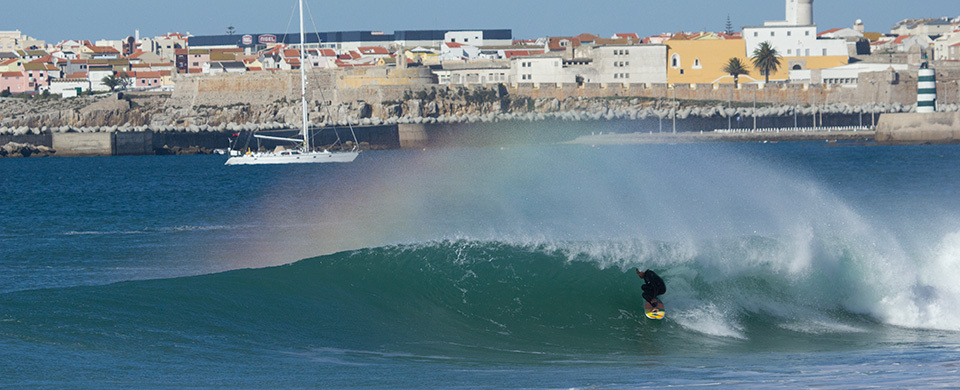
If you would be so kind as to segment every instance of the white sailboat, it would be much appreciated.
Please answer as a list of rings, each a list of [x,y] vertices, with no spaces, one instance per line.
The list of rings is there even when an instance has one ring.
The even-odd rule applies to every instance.
[[[341,163],[352,162],[358,157],[359,151],[356,146],[350,151],[317,151],[311,150],[310,136],[308,124],[308,108],[306,98],[306,60],[305,39],[303,19],[303,0],[299,0],[300,26],[300,56],[302,125],[301,129],[302,139],[285,138],[261,135],[253,135],[261,139],[285,141],[303,144],[297,149],[266,152],[248,152],[244,154],[232,155],[224,165],[250,165],[273,164],[318,163],[336,162]],[[353,145],[356,145],[356,138]]]

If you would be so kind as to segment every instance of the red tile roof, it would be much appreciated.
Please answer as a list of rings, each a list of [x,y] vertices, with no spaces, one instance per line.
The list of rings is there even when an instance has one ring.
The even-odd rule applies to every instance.
[[[97,54],[118,54],[121,53],[112,47],[96,46],[91,45],[87,45],[88,48],[92,51]]]
[[[0,72],[0,77],[24,77],[24,74],[21,72]]]
[[[163,76],[161,72],[159,71],[152,71],[148,72],[132,72],[131,77],[136,78],[159,78]]]
[[[573,37],[549,37],[547,45],[550,51],[561,51],[565,50],[569,47],[578,47],[582,45],[580,39]],[[566,46],[561,46],[560,43],[565,40],[570,43]]]
[[[592,42],[596,41],[599,37],[595,35],[587,33],[582,33],[584,34],[577,35],[576,38],[577,38],[582,42]]]
[[[833,33],[842,30],[842,28],[836,28],[828,30],[827,30],[817,34],[818,37],[823,35]]]
[[[504,54],[507,59],[517,57],[522,57],[540,55],[545,53],[545,50],[504,50]]]
[[[637,33],[619,33],[614,35],[616,38],[625,39],[631,39],[634,41],[639,41],[640,39]]]
[[[904,36],[899,36],[895,39],[893,43],[896,44],[902,44],[903,41],[907,38],[912,37],[912,35],[902,35]]]
[[[369,47],[358,47],[358,51],[363,54],[368,55],[390,55],[389,51],[385,48],[380,46],[371,46]]]
[[[88,77],[88,73],[86,72],[74,72],[76,73],[72,73],[65,76],[64,79],[87,79]]]

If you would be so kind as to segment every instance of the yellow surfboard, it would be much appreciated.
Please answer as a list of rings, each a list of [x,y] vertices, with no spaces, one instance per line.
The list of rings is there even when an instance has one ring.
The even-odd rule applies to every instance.
[[[657,320],[661,320],[665,317],[665,312],[663,302],[657,298],[657,307],[655,308],[648,302],[644,301],[644,309],[646,317],[650,319]]]

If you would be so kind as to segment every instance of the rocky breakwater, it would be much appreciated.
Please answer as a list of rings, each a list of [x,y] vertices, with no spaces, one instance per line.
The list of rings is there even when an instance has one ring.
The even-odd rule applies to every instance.
[[[35,145],[22,143],[10,142],[0,147],[0,158],[10,158],[33,157],[46,157],[54,155],[56,152],[51,148],[41,145]]]
[[[806,106],[774,104],[762,104],[757,107],[745,104],[728,104],[712,101],[679,101],[645,98],[596,98],[570,97],[562,99],[554,98],[535,98],[507,95],[493,88],[461,88],[442,87],[399,101],[388,101],[375,105],[371,111],[372,116],[353,121],[358,124],[417,124],[560,120],[567,121],[638,120],[651,118],[666,119],[675,117],[680,120],[699,118],[762,118],[794,116],[824,116],[915,112],[915,105],[873,103],[860,105],[840,104],[829,104]],[[957,105],[940,106],[942,111],[960,111]]]
[[[508,93],[509,89],[502,85],[481,86],[407,85],[348,87],[331,88],[336,81],[336,73],[312,83],[321,87],[309,94],[310,123],[315,127],[396,125],[403,124],[450,124],[509,121],[588,121],[621,120],[724,118],[722,121],[689,121],[688,130],[707,130],[728,118],[768,118],[798,116],[809,118],[846,115],[914,112],[914,105],[890,104],[829,104],[806,106],[766,103],[754,108],[752,104],[636,97],[534,97]],[[208,85],[202,77],[183,78],[174,94],[153,94],[133,93],[86,96],[70,99],[44,98],[0,98],[0,136],[61,133],[109,133],[140,132],[202,134],[207,133],[230,134],[234,133],[294,129],[300,126],[299,84],[290,82],[292,75],[281,73],[276,75],[239,75]],[[942,105],[941,111],[960,111],[956,105]]]
[[[135,101],[118,94],[86,96],[69,99],[49,98],[12,98],[0,99],[0,134],[8,134],[18,132],[24,133],[30,131],[95,131],[113,126],[121,126],[134,127],[148,124],[151,117],[162,110],[161,97]]]

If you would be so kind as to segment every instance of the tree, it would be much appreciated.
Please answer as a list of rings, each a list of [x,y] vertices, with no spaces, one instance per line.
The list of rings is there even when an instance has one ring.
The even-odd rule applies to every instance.
[[[764,41],[753,52],[753,63],[756,69],[760,71],[765,77],[765,82],[769,82],[769,77],[771,72],[776,72],[781,65],[780,56],[776,49],[771,46],[770,42]]]
[[[737,57],[734,57],[729,59],[728,63],[724,66],[723,70],[724,72],[733,76],[734,80],[735,87],[739,86],[738,85],[740,75],[745,75],[749,74],[749,70],[747,69],[747,65]]]
[[[102,78],[101,81],[104,85],[111,89],[111,91],[122,90],[131,85],[132,81],[128,75],[124,72],[120,72],[114,75],[109,75]]]
[[[733,29],[733,25],[730,17],[729,14],[728,14],[725,26],[725,32],[727,35],[731,35],[734,33]]]

